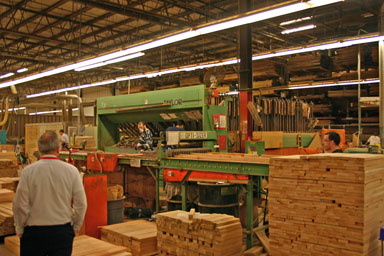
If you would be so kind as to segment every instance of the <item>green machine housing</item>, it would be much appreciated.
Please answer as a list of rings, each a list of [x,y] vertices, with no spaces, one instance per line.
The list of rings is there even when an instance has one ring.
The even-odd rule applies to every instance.
[[[120,136],[119,127],[121,123],[136,123],[143,121],[149,123],[163,122],[170,123],[180,120],[201,122],[202,131],[186,131],[180,134],[180,141],[203,141],[203,147],[210,148],[214,151],[228,152],[227,133],[228,125],[227,114],[228,108],[227,103],[231,98],[225,98],[222,104],[218,105],[209,105],[211,93],[204,85],[199,85],[187,87],[147,92],[115,96],[99,98],[97,101],[97,121],[98,137],[97,146],[99,150],[110,151],[109,148],[118,142]]]

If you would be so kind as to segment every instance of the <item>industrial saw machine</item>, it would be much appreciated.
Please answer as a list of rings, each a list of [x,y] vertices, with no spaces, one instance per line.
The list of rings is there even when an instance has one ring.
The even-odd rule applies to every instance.
[[[215,97],[211,90],[207,89],[203,85],[189,87],[148,92],[100,98],[97,102],[98,149],[107,152],[130,153],[137,152],[132,147],[139,136],[139,132],[137,128],[137,122],[144,121],[154,136],[154,140],[158,143],[165,142],[163,135],[165,130],[179,120],[185,121],[185,131],[170,134],[167,139],[169,143],[178,144],[177,152],[183,153],[188,152],[204,152],[209,151],[228,152],[228,131],[227,122],[228,103],[233,98],[225,98],[217,105],[211,105],[212,97]]]

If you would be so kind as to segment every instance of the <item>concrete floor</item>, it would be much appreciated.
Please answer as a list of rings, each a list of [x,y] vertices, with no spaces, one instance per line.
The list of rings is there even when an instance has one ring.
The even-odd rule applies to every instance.
[[[14,256],[16,255],[7,250],[4,246],[4,237],[0,237],[0,255],[3,256]]]

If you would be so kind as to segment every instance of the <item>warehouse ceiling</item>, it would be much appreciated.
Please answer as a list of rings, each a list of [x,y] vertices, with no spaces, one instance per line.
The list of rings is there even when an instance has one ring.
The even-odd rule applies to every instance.
[[[8,81],[107,53],[128,48],[134,45],[233,16],[241,14],[238,2],[233,0],[199,0],[195,1],[167,0],[163,1],[131,0],[1,0],[0,5],[0,76],[10,72],[16,73],[12,77],[0,79],[0,82]],[[252,32],[252,46],[254,54],[327,41],[377,32],[381,0],[347,0],[343,2],[299,12],[251,24]],[[23,95],[61,88],[101,81],[118,77],[231,58],[239,58],[238,27],[198,37],[145,51],[145,56],[81,72],[71,71],[16,85],[19,94]],[[296,56],[287,56],[254,62],[254,69],[261,66],[266,67],[279,65],[278,78],[279,85],[290,82],[285,78],[298,76],[305,77],[312,81],[313,75],[322,72],[327,76],[332,72],[348,72],[356,69],[356,48],[322,53],[307,53]],[[199,76],[206,70],[200,70],[193,73],[184,72],[148,79],[136,80],[135,84],[145,84],[152,88],[157,85],[172,84],[184,77]],[[265,10],[269,8],[299,1],[252,0],[249,10]],[[281,34],[283,30],[314,23],[317,28],[289,34]],[[364,52],[368,60],[373,58],[377,49],[374,43],[372,47]],[[227,74],[239,72],[236,64],[225,68]],[[268,78],[268,72],[261,69],[260,77],[254,76],[255,81]],[[311,17],[295,24],[281,25],[282,22],[298,19]],[[128,86],[126,81],[111,85],[120,88]],[[10,88],[2,88],[0,94],[10,93]],[[336,56],[341,63],[328,63]],[[15,71],[27,67],[27,72],[19,73]],[[367,69],[376,63],[369,63],[364,67]]]

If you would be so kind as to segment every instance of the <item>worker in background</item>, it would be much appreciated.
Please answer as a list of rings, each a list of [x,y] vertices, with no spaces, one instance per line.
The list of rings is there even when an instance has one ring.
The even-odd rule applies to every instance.
[[[38,148],[42,155],[40,160],[26,167],[22,172],[13,203],[13,208],[16,233],[20,238],[20,256],[31,255],[71,255],[74,236],[78,232],[82,225],[87,206],[86,197],[81,177],[77,168],[59,159],[60,142],[56,133],[52,131],[47,131],[38,140]]]
[[[366,145],[375,146],[380,146],[381,142],[381,140],[377,133],[375,133],[371,136],[370,136],[366,143]]]
[[[62,128],[59,132],[59,133],[61,137],[61,141],[62,149],[68,149],[69,147],[69,138],[67,134],[65,134],[63,129]]]
[[[176,124],[176,126],[172,126],[168,127],[165,131],[165,138],[166,140],[166,136],[167,132],[176,131],[184,131],[185,123],[183,120],[179,120]],[[166,145],[164,146],[164,150],[170,149],[174,147]]]
[[[153,142],[153,136],[151,131],[149,130],[144,122],[140,121],[138,124],[138,128],[140,133],[140,141],[136,144],[135,149],[139,150],[152,150]]]
[[[334,132],[330,131],[332,132],[327,132],[324,137],[323,140],[322,144],[325,151],[329,153],[343,153],[342,149],[339,147],[340,141],[341,141],[340,136],[337,132]]]

